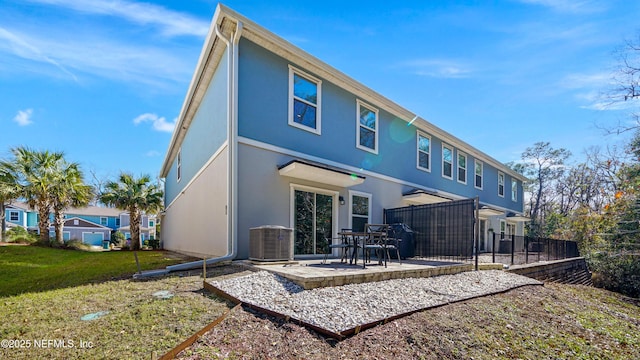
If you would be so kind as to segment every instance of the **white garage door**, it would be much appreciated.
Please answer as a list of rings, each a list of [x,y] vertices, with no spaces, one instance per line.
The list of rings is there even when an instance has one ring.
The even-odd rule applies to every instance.
[[[82,236],[82,241],[83,243],[97,246],[102,246],[102,242],[104,238],[104,234],[102,233],[83,233]]]

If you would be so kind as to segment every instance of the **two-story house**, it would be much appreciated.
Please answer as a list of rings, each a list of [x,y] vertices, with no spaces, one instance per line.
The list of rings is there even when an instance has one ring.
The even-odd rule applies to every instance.
[[[98,246],[102,246],[102,241],[110,239],[112,233],[117,231],[122,233],[126,239],[130,238],[129,219],[129,214],[118,209],[96,206],[88,206],[81,208],[69,208],[65,210],[65,221],[63,229],[63,241],[79,240],[84,243]],[[8,227],[20,226],[30,231],[38,232],[38,212],[22,202],[13,202],[7,206],[6,222]],[[141,242],[156,238],[156,215],[142,214],[140,232]],[[49,229],[50,237],[55,237],[55,230],[53,225],[54,215],[50,214],[50,220],[52,224]]]
[[[523,214],[522,182],[525,178],[490,156],[448,133],[223,5],[218,5],[161,170],[165,183],[165,205],[162,240],[165,248],[192,254],[248,258],[249,228],[264,225],[281,225],[295,229],[296,238],[314,241],[321,237],[333,237],[343,228],[354,228],[366,222],[381,223],[384,208],[478,197],[485,210],[481,214],[481,238],[486,238],[488,229],[522,234],[523,224],[510,220],[507,214]],[[324,249],[309,247],[295,256],[314,256]]]

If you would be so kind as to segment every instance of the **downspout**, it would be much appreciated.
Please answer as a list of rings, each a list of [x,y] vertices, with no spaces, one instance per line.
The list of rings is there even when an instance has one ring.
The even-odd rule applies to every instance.
[[[228,87],[228,102],[227,106],[228,126],[228,149],[227,170],[228,174],[227,193],[227,217],[228,241],[227,254],[223,256],[171,266],[167,266],[167,271],[178,271],[198,268],[203,266],[203,261],[207,265],[211,265],[220,262],[234,259],[237,255],[237,200],[238,196],[237,191],[237,175],[238,171],[237,158],[237,130],[238,116],[237,112],[238,100],[238,91],[237,87],[238,75],[238,46],[243,28],[243,23],[237,20],[236,29],[231,40],[224,36],[218,24],[215,27],[216,35],[226,44],[228,51],[227,57],[228,75],[227,81]]]

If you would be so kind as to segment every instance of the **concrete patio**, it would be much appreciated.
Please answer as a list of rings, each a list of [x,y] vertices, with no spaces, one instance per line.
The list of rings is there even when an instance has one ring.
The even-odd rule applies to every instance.
[[[360,260],[357,264],[342,263],[337,259],[328,259],[325,265],[321,259],[301,260],[283,262],[263,262],[247,260],[241,262],[244,266],[257,271],[266,271],[278,274],[296,283],[305,289],[371,282],[393,279],[427,277],[460,273],[473,270],[475,265],[468,263],[406,259],[400,264],[396,261],[388,262],[386,268],[375,261],[369,262],[364,270]],[[502,269],[502,264],[481,264],[481,269]]]

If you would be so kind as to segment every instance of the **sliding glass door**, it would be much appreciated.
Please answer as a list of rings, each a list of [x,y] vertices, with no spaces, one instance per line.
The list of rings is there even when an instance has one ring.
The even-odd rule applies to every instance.
[[[293,219],[295,255],[312,255],[323,254],[327,251],[328,239],[332,238],[335,231],[333,226],[336,222],[335,213],[335,202],[336,194],[332,192],[316,189],[304,187],[293,187],[292,195],[293,199],[292,209]]]

